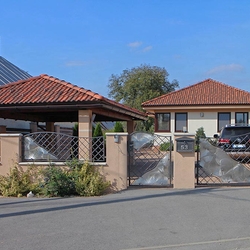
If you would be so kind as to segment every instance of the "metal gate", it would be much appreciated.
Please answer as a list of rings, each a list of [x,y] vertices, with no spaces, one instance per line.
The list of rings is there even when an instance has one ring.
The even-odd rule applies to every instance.
[[[142,132],[134,132],[129,136],[128,151],[128,169],[129,185],[138,186],[172,186],[172,180],[173,166],[171,157],[171,153],[173,149],[173,144],[171,136],[164,136]]]
[[[201,139],[197,144],[197,152],[196,173],[196,177],[197,185],[207,185],[212,186],[216,185],[225,186],[250,186],[250,148],[248,147],[246,151],[239,150],[225,151],[219,147],[216,146],[216,142],[212,139]]]

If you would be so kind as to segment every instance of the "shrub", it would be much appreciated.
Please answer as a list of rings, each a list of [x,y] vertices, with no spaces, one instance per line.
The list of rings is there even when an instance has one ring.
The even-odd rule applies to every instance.
[[[110,185],[110,183],[103,180],[103,179],[99,172],[93,166],[88,163],[83,163],[76,159],[75,159],[66,163],[68,167],[67,170],[65,167],[64,169],[56,167],[52,165],[47,168],[43,171],[44,176],[44,180],[42,184],[42,193],[46,196],[60,196],[62,197],[71,195],[90,196],[94,196],[103,194]]]
[[[1,195],[9,197],[10,196],[14,197],[18,197],[25,196],[31,191],[35,194],[40,194],[41,190],[39,186],[39,169],[34,167],[30,167],[25,171],[20,167],[16,165],[14,167],[10,169],[10,173],[5,176],[0,176],[0,191]]]
[[[74,194],[75,194],[75,185],[73,176],[65,169],[51,165],[42,171],[44,178],[43,182],[41,183],[42,189],[42,193],[46,196],[52,197],[57,196],[62,196],[60,197],[68,196]]]
[[[103,179],[99,172],[93,166],[88,163],[84,163],[79,171],[75,174],[76,180],[75,185],[77,194],[81,195],[82,196],[98,196],[104,193],[104,192],[110,185],[110,183],[103,180]]]
[[[165,142],[160,145],[160,150],[163,151],[170,151],[170,147],[172,152],[173,150],[173,144],[172,146],[170,142]]]
[[[42,194],[51,197],[60,196],[62,197],[72,195],[89,196],[100,195],[104,193],[106,189],[110,186],[110,182],[104,181],[104,180],[98,170],[88,163],[81,163],[79,160],[75,159],[66,163],[68,167],[66,168],[62,168],[51,165],[44,169],[34,167],[30,168],[25,172],[21,167],[15,166],[10,170],[10,174],[6,176],[0,176],[0,194],[4,196],[12,196],[17,197],[26,196],[31,191],[35,194]]]
[[[201,127],[199,128],[198,128],[196,132],[195,139],[197,141],[201,138],[206,138],[205,131],[204,133],[204,129],[205,128]]]

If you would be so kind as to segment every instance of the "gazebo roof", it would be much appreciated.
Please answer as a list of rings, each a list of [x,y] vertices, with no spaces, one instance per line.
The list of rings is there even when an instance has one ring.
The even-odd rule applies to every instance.
[[[2,118],[46,122],[76,122],[78,119],[78,110],[83,110],[90,109],[95,115],[95,121],[119,121],[142,120],[146,120],[147,116],[146,114],[138,110],[121,104],[104,97],[98,94],[54,77],[43,74],[39,76],[26,79],[0,86],[0,117]]]

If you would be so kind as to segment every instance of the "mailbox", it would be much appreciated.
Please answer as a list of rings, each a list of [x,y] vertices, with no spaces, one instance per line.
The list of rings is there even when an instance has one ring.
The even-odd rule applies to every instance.
[[[195,140],[191,138],[186,137],[182,137],[175,140],[177,141],[176,145],[177,145],[176,149],[178,149],[175,151],[180,152],[194,152],[194,142]]]

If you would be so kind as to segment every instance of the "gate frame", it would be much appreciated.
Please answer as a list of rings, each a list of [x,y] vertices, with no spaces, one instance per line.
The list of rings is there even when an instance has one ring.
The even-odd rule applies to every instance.
[[[174,149],[173,144],[172,136],[161,135],[159,134],[146,132],[144,131],[136,131],[128,135],[128,142],[127,146],[128,150],[127,149],[128,155],[128,168],[127,166],[128,172],[128,186],[139,187],[173,187],[173,170],[172,153]],[[149,134],[155,137],[156,136],[161,137],[168,138],[169,145],[169,149],[171,150],[166,150],[166,153],[169,152],[169,158],[170,164],[169,168],[170,168],[169,184],[165,185],[153,185],[155,184],[149,185],[151,184],[145,185],[133,185],[132,181],[131,180],[132,176],[131,175],[131,167],[134,165],[130,162],[133,162],[135,159],[134,155],[133,144],[131,141],[131,135],[135,133],[142,133]],[[137,176],[136,175],[137,179],[141,177],[144,174],[155,168],[157,165],[163,158],[158,158],[158,160],[154,167],[146,172],[141,174],[141,176]],[[160,149],[156,148],[155,145],[149,150],[158,150],[159,153],[160,151]],[[156,145],[157,147],[161,145]],[[155,155],[157,155],[156,152]]]

